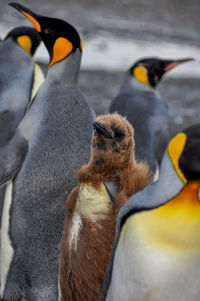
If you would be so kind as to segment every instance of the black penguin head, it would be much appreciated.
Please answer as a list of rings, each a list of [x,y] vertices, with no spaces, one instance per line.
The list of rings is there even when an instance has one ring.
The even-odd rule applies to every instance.
[[[138,61],[131,67],[130,72],[136,79],[144,84],[148,85],[154,88],[155,88],[160,81],[165,72],[166,72],[174,68],[180,64],[186,62],[191,61],[194,59],[190,58],[175,60],[168,60],[156,58],[145,58]]]
[[[200,128],[200,124],[196,124],[180,133],[173,138],[170,142],[168,148],[168,153],[175,169],[178,175],[182,180],[185,183],[192,180],[200,180]]]
[[[64,21],[59,19],[42,16],[35,13],[29,9],[22,5],[17,3],[11,3],[9,4],[18,10],[31,21],[35,28],[39,33],[48,51],[50,56],[50,60],[49,67],[52,67],[56,63],[61,61],[67,57],[78,48],[82,54],[82,43],[80,37],[78,33],[74,27],[68,23]]]
[[[11,38],[31,56],[33,56],[39,45],[41,41],[41,37],[40,36],[36,30],[30,27],[23,26],[21,27],[17,27],[8,32],[4,39],[5,40]]]
[[[94,128],[92,140],[92,158],[100,168],[100,165],[105,166],[109,168],[119,169],[125,166],[123,165],[130,160],[130,156],[133,156],[133,149],[134,145],[133,136],[133,129],[129,122],[124,118],[118,114],[110,114],[98,116],[96,120],[93,125]]]

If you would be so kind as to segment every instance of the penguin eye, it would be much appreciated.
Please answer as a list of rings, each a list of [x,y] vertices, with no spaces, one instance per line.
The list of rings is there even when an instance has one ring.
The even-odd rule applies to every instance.
[[[118,140],[122,140],[123,139],[125,135],[123,131],[119,130],[118,128],[112,127],[112,129],[114,132],[114,138]]]
[[[115,136],[114,137],[118,139],[124,137],[124,134],[121,132],[115,132]]]
[[[45,34],[49,34],[50,32],[48,28],[45,28],[44,31]]]

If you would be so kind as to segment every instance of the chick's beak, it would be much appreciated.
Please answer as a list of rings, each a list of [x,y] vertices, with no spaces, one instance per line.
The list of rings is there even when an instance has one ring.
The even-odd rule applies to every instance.
[[[93,125],[94,129],[96,130],[98,134],[102,135],[107,138],[110,139],[112,139],[112,136],[109,132],[104,125],[99,122],[94,122]]]
[[[13,7],[23,14],[24,16],[28,18],[30,22],[34,25],[35,29],[39,32],[41,32],[41,26],[38,20],[39,15],[36,14],[32,11],[26,7],[18,3],[13,2],[8,4]]]

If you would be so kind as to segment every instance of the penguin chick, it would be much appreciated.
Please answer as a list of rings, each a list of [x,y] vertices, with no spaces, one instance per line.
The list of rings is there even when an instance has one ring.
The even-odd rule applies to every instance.
[[[163,300],[167,301],[178,300],[187,300],[198,301],[200,293],[199,281],[200,275],[200,199],[199,191],[200,187],[200,159],[199,155],[200,147],[200,124],[197,124],[176,135],[170,142],[164,156],[158,181],[150,185],[129,199],[120,211],[117,220],[116,233],[115,240],[106,275],[101,300],[113,301],[146,300]]]
[[[66,206],[67,214],[62,240],[60,246],[60,283],[63,301],[78,300],[85,300],[90,301],[99,300],[108,261],[113,242],[116,217],[119,210],[128,197],[140,190],[150,183],[150,177],[149,168],[146,163],[137,163],[134,157],[134,148],[133,131],[132,127],[126,119],[117,114],[99,116],[93,124],[94,128],[92,139],[91,156],[90,162],[81,168],[78,174],[79,184],[72,192],[67,200]],[[111,184],[115,187],[111,197],[106,187]]]
[[[42,16],[19,4],[11,4],[33,22],[40,34],[50,55],[50,63],[45,82],[39,90],[30,108],[16,130],[15,134],[0,154],[0,186],[8,183],[6,190],[6,198],[3,213],[1,244],[0,272],[1,280],[0,299],[9,301],[18,299],[54,301],[58,299],[58,244],[61,240],[65,214],[65,205],[68,195],[77,184],[76,174],[81,167],[89,161],[90,155],[90,146],[94,113],[78,88],[77,83],[80,67],[82,52],[82,45],[80,37],[76,29],[70,24],[63,20]],[[7,249],[3,242],[7,243]]]
[[[156,88],[165,73],[177,66],[193,59],[187,59],[169,60],[151,57],[149,58],[144,58],[137,61],[126,73],[118,94],[109,106],[108,111],[110,113],[116,112],[126,117],[133,127],[135,131],[135,138],[136,146],[135,150],[136,158],[146,161],[150,166],[151,171],[154,173],[156,170],[156,166],[161,164],[162,157],[169,141],[169,114],[167,105],[156,90]]]

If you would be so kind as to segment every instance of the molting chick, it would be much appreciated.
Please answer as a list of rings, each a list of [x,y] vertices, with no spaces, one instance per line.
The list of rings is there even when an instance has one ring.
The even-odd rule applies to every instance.
[[[60,284],[63,301],[68,300],[85,300],[90,301],[99,300],[100,295],[109,258],[114,238],[116,219],[117,213],[126,200],[130,196],[150,183],[151,177],[148,166],[144,163],[137,163],[134,157],[134,150],[133,129],[129,122],[124,118],[117,114],[99,116],[93,124],[94,128],[92,139],[91,155],[91,159],[89,163],[81,168],[78,174],[79,184],[73,190],[68,198],[66,207],[67,213],[64,229],[63,236],[60,247]]]

